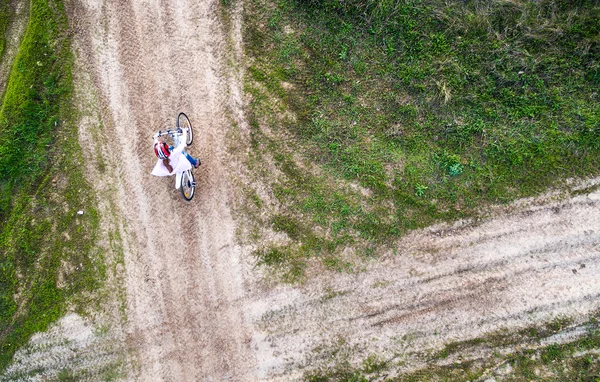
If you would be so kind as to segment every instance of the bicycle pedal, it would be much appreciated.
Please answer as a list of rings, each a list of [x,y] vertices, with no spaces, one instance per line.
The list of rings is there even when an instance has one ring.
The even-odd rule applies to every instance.
[[[192,182],[191,185],[192,187],[196,187],[197,186],[197,182]]]

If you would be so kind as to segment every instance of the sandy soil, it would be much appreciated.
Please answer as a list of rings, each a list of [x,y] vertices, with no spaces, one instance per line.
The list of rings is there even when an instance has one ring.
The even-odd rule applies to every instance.
[[[89,74],[98,97],[99,122],[111,144],[100,149],[91,137],[83,140],[84,152],[100,151],[112,165],[104,182],[114,184],[115,213],[124,217],[123,238],[128,325],[126,331],[135,366],[130,379],[142,381],[211,381],[298,380],[305,369],[328,364],[332,348],[352,348],[350,359],[356,362],[373,353],[394,360],[426,349],[438,349],[444,343],[476,337],[503,328],[519,328],[561,315],[583,317],[599,307],[600,279],[600,195],[599,191],[560,202],[525,200],[477,225],[466,222],[452,226],[440,226],[416,232],[400,241],[395,252],[357,274],[324,274],[298,286],[264,287],[251,263],[248,251],[235,243],[236,224],[232,216],[233,195],[229,180],[226,138],[229,126],[224,115],[226,108],[234,108],[234,118],[243,118],[240,73],[225,65],[226,59],[240,59],[239,18],[233,29],[233,53],[229,51],[217,20],[216,1],[168,0],[76,0],[69,4],[74,26],[78,65]],[[202,169],[195,172],[200,187],[192,203],[185,203],[175,190],[172,179],[152,177],[149,173],[155,161],[151,148],[151,135],[158,129],[173,126],[177,111],[186,111],[196,131],[191,153],[202,158]],[[108,194],[98,186],[101,198]]]
[[[234,242],[235,226],[228,206],[229,196],[225,160],[224,138],[226,131],[221,105],[224,94],[219,73],[221,63],[217,53],[221,39],[216,21],[216,4],[209,1],[111,1],[89,0],[70,3],[78,49],[77,60],[91,75],[100,100],[101,122],[113,148],[106,151],[116,164],[111,172],[117,188],[116,211],[126,219],[124,243],[125,280],[127,293],[128,341],[135,354],[133,379],[143,381],[254,380],[254,357],[249,347],[251,332],[243,321],[244,291],[241,251]],[[185,203],[174,188],[173,178],[156,178],[149,174],[155,162],[151,137],[156,130],[174,126],[178,111],[186,112],[194,126],[195,140],[190,152],[202,159],[202,168],[194,173],[199,184],[194,201]]]
[[[110,372],[124,370],[126,361],[120,348],[118,337],[114,337],[110,331],[96,327],[88,320],[74,313],[69,313],[53,325],[45,332],[35,334],[30,340],[27,346],[21,349],[14,355],[12,363],[0,377],[0,381],[55,381],[64,380],[64,374],[67,369],[72,376],[79,376],[78,380],[111,380]],[[63,373],[63,379],[59,376]],[[105,371],[104,376],[101,371]]]

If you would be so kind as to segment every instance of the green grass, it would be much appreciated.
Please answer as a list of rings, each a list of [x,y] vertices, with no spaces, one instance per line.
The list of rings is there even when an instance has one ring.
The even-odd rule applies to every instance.
[[[539,347],[539,342],[566,329],[562,324],[557,328],[557,320],[538,327],[533,327],[512,333],[504,331],[465,341],[449,343],[442,350],[431,355],[422,355],[417,358],[426,360],[427,364],[426,368],[407,373],[403,373],[393,378],[387,376],[386,381],[451,381],[484,380],[493,375],[494,370],[506,369],[496,380],[509,381],[597,381],[600,377],[600,360],[596,353],[600,348],[600,329],[595,316],[589,322],[581,326],[585,333],[577,339],[564,343],[554,343]],[[305,373],[304,379],[311,382],[358,381],[380,380],[404,364],[396,358],[383,361],[373,355],[369,356],[359,366],[353,366],[345,359],[348,355],[347,349],[337,348],[326,359],[327,363],[332,358],[337,360],[333,365],[329,362],[326,367]],[[454,362],[447,362],[449,357],[453,357]]]
[[[95,205],[95,197],[81,172],[83,160],[79,146],[73,108],[71,102],[73,87],[71,75],[72,59],[65,8],[61,1],[35,1],[31,2],[28,26],[12,69],[0,112],[0,236],[0,371],[8,365],[15,351],[29,340],[33,333],[44,330],[66,312],[67,306],[81,313],[85,310],[84,291],[90,291],[99,286],[105,272],[102,254],[95,244],[99,220]],[[83,215],[78,215],[77,210],[84,210]]]
[[[2,59],[6,44],[6,35],[9,24],[11,17],[11,13],[10,2],[6,1],[0,4],[0,60]]]
[[[322,1],[279,0],[270,2],[250,1],[245,8],[245,52],[251,58],[244,88],[250,100],[248,115],[252,155],[248,163],[257,180],[272,185],[276,202],[298,226],[321,227],[311,235],[286,232],[307,259],[336,257],[345,247],[383,246],[410,230],[439,222],[476,216],[489,205],[538,194],[550,187],[561,187],[563,179],[597,175],[600,163],[600,41],[600,4],[596,1],[450,2],[409,0],[398,2],[376,0]],[[272,164],[278,171],[266,171],[264,164]],[[302,242],[308,237],[315,245]]]

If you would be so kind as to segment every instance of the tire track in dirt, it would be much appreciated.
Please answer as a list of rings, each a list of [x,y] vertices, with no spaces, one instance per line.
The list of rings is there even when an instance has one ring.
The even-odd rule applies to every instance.
[[[80,50],[80,59],[87,62],[103,102],[102,117],[105,128],[120,143],[112,151],[121,164],[115,171],[115,180],[118,184],[120,209],[127,222],[125,257],[130,346],[137,356],[137,380],[193,381],[202,380],[253,380],[253,361],[248,345],[250,338],[244,327],[242,316],[243,287],[241,253],[234,241],[235,226],[226,202],[229,194],[223,158],[225,130],[221,113],[222,84],[219,79],[220,61],[213,49],[221,38],[214,18],[215,4],[210,1],[170,1],[150,2],[141,0],[119,1],[89,0],[72,4]],[[191,153],[203,158],[202,170],[194,172],[199,184],[195,198],[191,203],[185,203],[173,188],[173,179],[154,178],[149,173],[155,161],[151,148],[151,137],[155,130],[174,126],[177,111],[185,111],[193,122],[195,135]]]

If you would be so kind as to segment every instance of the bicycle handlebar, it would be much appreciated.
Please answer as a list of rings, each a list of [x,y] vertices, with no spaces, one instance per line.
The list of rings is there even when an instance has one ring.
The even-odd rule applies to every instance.
[[[159,130],[153,137],[156,138],[167,135],[173,136],[176,135],[183,135],[183,130],[180,128],[176,129],[169,129],[165,131],[163,131]]]

